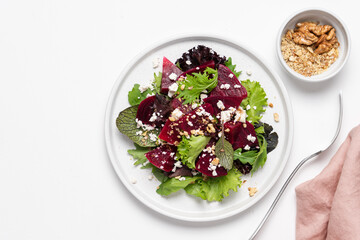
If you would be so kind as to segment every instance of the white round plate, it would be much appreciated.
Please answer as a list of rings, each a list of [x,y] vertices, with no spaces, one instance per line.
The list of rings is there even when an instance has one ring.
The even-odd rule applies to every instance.
[[[167,216],[181,220],[202,222],[223,219],[239,213],[252,206],[268,192],[277,180],[283,170],[290,153],[293,139],[293,116],[290,101],[286,89],[277,74],[271,69],[251,51],[234,41],[211,35],[188,35],[169,39],[149,48],[141,53],[127,65],[117,80],[112,90],[107,107],[105,119],[105,140],[109,157],[118,176],[129,191],[141,202],[152,209]],[[115,122],[119,112],[128,107],[127,95],[135,83],[146,83],[153,78],[153,73],[161,71],[161,61],[158,69],[153,69],[152,62],[157,58],[167,57],[170,61],[175,62],[183,53],[197,45],[204,45],[210,47],[219,54],[232,58],[234,64],[242,71],[239,80],[249,79],[259,81],[267,93],[268,102],[274,104],[273,108],[268,107],[262,120],[272,125],[279,136],[279,143],[276,149],[268,155],[268,159],[263,168],[254,173],[252,178],[249,174],[241,178],[247,180],[237,192],[230,191],[230,195],[221,202],[209,202],[187,194],[183,190],[166,197],[161,196],[156,193],[156,187],[160,184],[155,178],[149,181],[148,177],[151,173],[150,169],[142,169],[138,166],[134,166],[130,156],[126,150],[135,148],[132,141],[118,131]],[[253,197],[249,197],[248,187],[257,187],[258,191]],[[280,121],[275,123],[273,113],[279,113]],[[131,183],[136,179],[136,184]],[[251,72],[251,75],[246,74]]]

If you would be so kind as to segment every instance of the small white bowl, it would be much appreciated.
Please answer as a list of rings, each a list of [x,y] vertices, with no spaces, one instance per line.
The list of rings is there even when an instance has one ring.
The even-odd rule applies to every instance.
[[[332,13],[327,10],[321,9],[316,9],[313,8],[309,9],[304,9],[295,13],[286,19],[285,23],[281,26],[276,42],[276,46],[278,58],[281,64],[288,73],[292,76],[298,79],[309,82],[318,82],[322,81],[327,80],[336,75],[342,68],[346,62],[348,58],[350,51],[351,46],[349,32],[343,21],[339,17]],[[322,25],[327,24],[333,26],[336,30],[336,35],[340,44],[339,51],[339,55],[337,60],[326,70],[322,74],[315,75],[308,77],[302,75],[296,72],[289,67],[283,58],[281,50],[281,40],[288,30],[294,29],[296,24],[305,21],[309,21],[318,23]]]

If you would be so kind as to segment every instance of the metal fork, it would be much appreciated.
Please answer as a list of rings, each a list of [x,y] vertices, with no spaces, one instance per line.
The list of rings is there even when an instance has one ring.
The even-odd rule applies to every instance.
[[[337,128],[335,134],[335,135],[328,146],[322,150],[320,150],[303,159],[295,168],[290,175],[282,187],[272,204],[264,217],[254,232],[250,237],[249,240],[252,240],[257,234],[268,218],[272,212],[279,200],[288,185],[300,168],[308,161],[313,158],[317,156],[328,149],[335,141],[337,138],[339,134],[342,122],[343,112],[343,106],[342,93],[340,90],[339,97],[339,115]]]

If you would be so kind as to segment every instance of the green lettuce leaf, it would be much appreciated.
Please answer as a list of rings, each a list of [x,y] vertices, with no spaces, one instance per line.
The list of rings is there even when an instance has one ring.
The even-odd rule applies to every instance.
[[[145,154],[150,151],[148,147],[142,147],[135,143],[134,144],[136,149],[129,149],[128,152],[131,156],[132,155],[135,160],[136,160],[134,164],[135,165],[143,164],[147,162],[147,158],[146,158]]]
[[[116,120],[116,125],[119,131],[127,136],[135,143],[142,147],[154,147],[158,145],[159,144],[159,140],[154,141],[150,139],[150,134],[153,134],[157,136],[159,135],[159,130],[155,128],[156,129],[146,131],[146,135],[136,133],[142,130],[141,128],[137,128],[136,117],[138,106],[138,105],[127,108],[118,114],[119,115]]]
[[[242,174],[236,169],[234,168],[229,171],[227,175],[219,177],[213,178],[209,178],[205,180],[200,176],[188,177],[183,177],[186,179],[182,181],[178,180],[180,179],[172,178],[168,179],[168,180],[160,185],[157,191],[158,194],[166,196],[183,189],[189,194],[199,197],[205,200],[212,201],[222,201],[223,198],[228,196],[231,189],[236,193],[239,187],[240,187],[242,182],[240,178]]]
[[[261,167],[263,167],[267,159],[267,143],[263,135],[259,134],[260,135],[257,135],[259,142],[259,150],[254,150],[242,152],[242,150],[238,149],[234,151],[234,160],[240,160],[240,162],[244,164],[248,163],[253,166],[251,172],[252,174]]]
[[[182,140],[177,147],[177,156],[181,159],[182,163],[186,165],[190,168],[195,169],[195,161],[199,155],[208,143],[210,141],[210,137],[202,136],[196,136],[192,135],[189,139],[185,137],[182,138]]]
[[[238,187],[240,187],[242,182],[240,178],[241,174],[236,168],[232,168],[227,175],[219,177],[211,178],[206,179],[208,180],[203,180],[202,178],[198,179],[195,183],[186,187],[185,190],[187,193],[201,198],[205,200],[212,201],[222,201],[223,198],[228,196],[230,190],[237,192]]]
[[[200,95],[202,91],[206,90],[210,92],[212,90],[217,86],[218,80],[218,74],[217,70],[210,68],[206,68],[203,73],[194,73],[191,75],[187,75],[186,79],[180,82],[178,82],[179,87],[178,90],[179,93],[177,97],[180,98],[184,99],[183,105],[184,104],[194,103],[197,99],[198,100]],[[180,86],[185,85],[184,88]]]
[[[242,108],[246,109],[247,119],[247,120],[252,122],[253,124],[259,122],[259,121],[262,117],[262,113],[266,112],[265,111],[265,106],[267,106],[267,101],[266,94],[264,90],[261,86],[259,82],[247,80],[243,80],[245,81],[241,81],[241,83],[246,89],[248,93],[248,97],[243,100],[241,104]]]
[[[134,84],[134,86],[130,92],[129,90],[128,96],[128,100],[131,106],[134,106],[139,104],[146,98],[148,94],[152,94],[154,92],[149,88],[145,91],[141,93],[140,88],[139,90],[140,85],[138,84]]]
[[[181,189],[183,189],[189,185],[190,184],[195,183],[195,181],[201,179],[201,177],[185,177],[184,176],[185,180],[180,180],[176,178],[170,178],[166,181],[159,185],[159,187],[156,191],[158,194],[166,196],[170,195],[172,193],[176,192]]]
[[[267,159],[267,143],[263,135],[258,135],[259,144],[260,148],[257,154],[257,156],[252,166],[253,166],[251,171],[252,175],[259,167],[263,167]]]
[[[236,70],[236,65],[233,65],[232,63],[232,59],[230,56],[226,62],[225,61],[225,66],[227,66],[234,74],[238,79],[242,71],[236,71],[235,68]]]
[[[158,93],[159,95],[161,88],[162,73],[160,71],[157,76],[154,72],[154,82],[152,83],[153,87],[154,88],[153,93]]]

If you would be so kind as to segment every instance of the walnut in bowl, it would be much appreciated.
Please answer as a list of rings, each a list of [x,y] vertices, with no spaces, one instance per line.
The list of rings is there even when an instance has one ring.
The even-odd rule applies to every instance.
[[[348,57],[350,49],[350,41],[347,29],[340,19],[327,11],[319,9],[308,9],[296,13],[289,18],[282,26],[277,39],[277,52],[279,60],[281,64],[289,74],[298,79],[313,82],[329,79],[339,72],[345,63]]]

